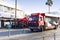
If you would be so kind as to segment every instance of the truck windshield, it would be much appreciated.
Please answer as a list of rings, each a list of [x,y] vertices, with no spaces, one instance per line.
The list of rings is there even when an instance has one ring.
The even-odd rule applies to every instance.
[[[40,21],[42,21],[42,17],[40,17]]]
[[[29,19],[29,21],[37,21],[38,19],[38,17],[36,16],[30,16]]]

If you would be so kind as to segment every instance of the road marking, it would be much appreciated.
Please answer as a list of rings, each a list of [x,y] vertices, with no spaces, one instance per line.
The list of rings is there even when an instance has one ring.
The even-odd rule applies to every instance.
[[[0,29],[0,32],[8,32],[9,30],[12,31],[16,31],[23,30],[27,30],[25,29]]]

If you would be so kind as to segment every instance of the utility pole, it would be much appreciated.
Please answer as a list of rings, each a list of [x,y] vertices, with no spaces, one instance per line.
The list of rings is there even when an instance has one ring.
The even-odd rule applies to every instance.
[[[53,4],[53,1],[51,0],[46,0],[48,1],[44,4],[48,5],[48,11],[50,15],[50,8]]]
[[[17,14],[16,16],[17,12],[17,0],[15,0],[15,29],[16,27],[16,23],[17,19],[16,21]]]

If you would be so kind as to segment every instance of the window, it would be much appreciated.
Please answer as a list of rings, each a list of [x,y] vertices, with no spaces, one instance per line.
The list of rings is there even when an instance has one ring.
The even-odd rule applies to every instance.
[[[6,6],[4,6],[4,12],[11,12],[11,8]]]
[[[38,17],[36,16],[30,16],[29,19],[33,21],[38,21]]]
[[[40,17],[40,21],[42,21],[42,17]]]
[[[12,7],[10,11],[13,15],[15,13],[15,9],[13,8]]]
[[[17,14],[18,16],[17,17],[21,18],[25,17],[25,12],[21,10],[22,11],[18,10],[17,9]]]
[[[9,10],[12,8],[8,7],[6,8]]]
[[[4,6],[4,12],[7,12],[8,10],[6,6]]]
[[[0,5],[0,11],[3,11],[3,7],[4,6]]]
[[[18,18],[23,18],[24,17],[23,12],[17,10],[17,15],[16,13],[17,17]]]

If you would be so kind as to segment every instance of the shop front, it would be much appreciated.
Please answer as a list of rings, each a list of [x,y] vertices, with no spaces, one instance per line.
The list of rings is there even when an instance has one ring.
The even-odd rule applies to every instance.
[[[13,19],[9,18],[0,18],[0,28],[6,28],[6,25],[11,24],[13,23]]]

